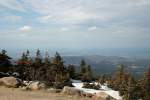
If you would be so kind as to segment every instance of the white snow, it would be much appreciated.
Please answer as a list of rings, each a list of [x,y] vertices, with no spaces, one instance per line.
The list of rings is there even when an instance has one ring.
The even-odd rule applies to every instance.
[[[71,82],[72,80],[73,87],[74,85],[76,89],[79,89],[87,93],[98,94],[96,93],[104,92],[109,95],[118,100],[122,100],[121,96],[119,96],[119,92],[117,91],[112,90],[112,89],[107,87],[107,84],[103,85],[102,84],[100,90],[90,89],[82,88],[83,84],[84,83],[79,80],[73,80],[72,78]],[[95,84],[97,84],[96,82]]]

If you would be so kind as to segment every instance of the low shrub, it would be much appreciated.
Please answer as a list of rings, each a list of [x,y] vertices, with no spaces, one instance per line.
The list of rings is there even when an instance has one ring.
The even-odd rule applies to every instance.
[[[99,90],[100,89],[100,85],[97,85],[88,83],[84,83],[82,88],[94,89]]]

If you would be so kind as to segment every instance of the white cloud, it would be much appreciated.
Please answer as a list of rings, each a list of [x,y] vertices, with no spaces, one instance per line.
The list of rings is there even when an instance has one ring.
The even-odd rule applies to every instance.
[[[80,23],[85,22],[92,19],[102,19],[102,18],[94,14],[83,11],[79,9],[75,9],[77,8],[73,9],[68,9],[64,11],[59,12],[58,10],[58,12],[54,12],[54,13],[49,15],[43,16],[36,18],[41,22],[46,23],[50,21],[53,21],[61,23],[67,23],[76,24]]]
[[[89,20],[99,18],[95,15],[87,12],[85,12],[79,9],[72,9],[70,10],[69,10],[61,14],[59,19],[64,22],[75,23],[81,23]]]
[[[28,35],[24,33],[23,34],[19,34],[20,37],[26,37]]]
[[[68,31],[70,29],[66,27],[63,27],[59,30],[62,31]]]
[[[150,4],[150,1],[148,0],[136,0],[130,1],[131,0],[127,1],[129,6],[142,7]]]
[[[137,8],[138,6],[143,7],[150,4],[150,1],[148,0],[126,0],[122,1],[116,0],[77,0],[76,2],[73,0],[25,0],[22,2],[29,4],[33,10],[43,15],[49,15],[51,16],[40,18],[45,22],[50,21],[50,20],[62,23],[62,22],[65,23],[77,24],[90,21],[92,20],[101,21],[110,21],[117,17],[128,16],[129,14],[133,14]]]
[[[45,15],[47,16],[43,16],[36,18],[41,22],[45,23],[49,22],[49,20],[53,17],[50,15]]]
[[[1,0],[0,3],[0,7],[4,7],[10,9],[20,11],[25,11],[24,7],[23,7],[22,3],[17,0]]]
[[[24,26],[18,29],[21,31],[30,31],[31,30],[31,26]]]
[[[95,26],[91,26],[93,27],[89,27],[88,30],[89,31],[94,31],[98,28]]]
[[[16,22],[21,20],[23,18],[20,16],[13,15],[10,15],[6,16],[1,16],[5,18],[1,19],[0,20],[12,22]]]
[[[39,0],[27,0],[23,2],[30,4],[31,8],[35,11],[43,15],[45,15],[37,19],[41,21],[42,22],[47,22],[51,20],[54,21],[62,23],[66,23],[77,24],[89,21],[90,20],[97,20],[97,19],[101,21],[106,20],[109,18],[111,18],[109,15],[97,12],[97,8],[95,8],[101,6],[98,4],[95,5],[94,1],[91,2],[90,0],[86,1],[79,0],[76,2],[75,2],[72,0],[43,0],[45,1]],[[90,6],[94,3],[95,6]],[[46,14],[48,16],[45,16]]]

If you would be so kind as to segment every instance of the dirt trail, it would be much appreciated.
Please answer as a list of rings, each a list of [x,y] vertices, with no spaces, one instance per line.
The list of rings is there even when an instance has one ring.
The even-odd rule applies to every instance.
[[[69,96],[57,93],[49,93],[42,91],[23,91],[19,89],[15,89],[11,88],[0,87],[0,100],[91,100],[88,98],[84,98],[76,96]]]

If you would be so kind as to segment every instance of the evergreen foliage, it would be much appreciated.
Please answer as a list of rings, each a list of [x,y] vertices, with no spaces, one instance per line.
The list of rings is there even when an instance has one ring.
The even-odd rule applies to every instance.
[[[7,55],[7,51],[6,50],[2,50],[0,54],[0,72],[8,72],[13,69],[11,69],[12,65],[10,60],[11,58]]]
[[[76,73],[75,66],[73,65],[68,65],[68,70],[70,78],[75,79],[76,75]]]
[[[141,88],[142,94],[141,93],[143,100],[147,100],[150,99],[150,66],[148,69],[144,74],[140,80],[140,84],[139,82]]]
[[[61,57],[57,51],[55,55],[55,56],[51,62],[48,52],[45,53],[45,57],[43,60],[41,54],[39,48],[36,53],[35,59],[31,59],[28,49],[26,53],[23,53],[21,59],[19,59],[17,67],[17,73],[18,71],[21,76],[21,79],[24,80],[32,81],[37,80],[46,82],[48,85],[53,86],[56,88],[63,88],[63,86],[68,85],[70,85],[70,80],[69,73],[66,67],[65,67],[63,59]]]
[[[88,82],[92,81],[92,73],[91,66],[86,64],[87,63],[83,60],[81,60],[80,69],[80,79],[84,82]]]
[[[121,96],[122,96],[124,100],[137,100],[141,98],[141,93],[140,88],[137,83],[131,75],[124,70],[124,66],[122,65],[120,65],[118,70],[117,70],[115,74],[112,78],[110,83],[109,84],[110,87],[115,90],[119,91]]]

